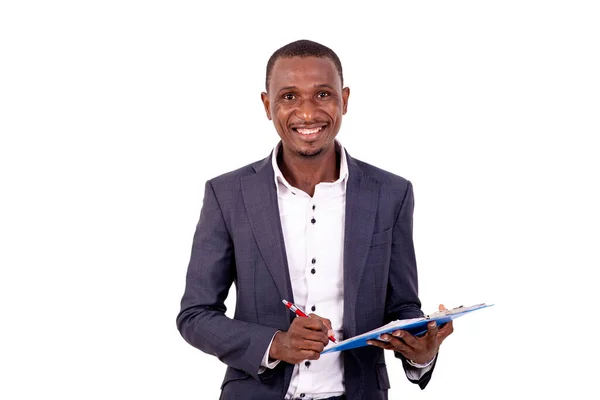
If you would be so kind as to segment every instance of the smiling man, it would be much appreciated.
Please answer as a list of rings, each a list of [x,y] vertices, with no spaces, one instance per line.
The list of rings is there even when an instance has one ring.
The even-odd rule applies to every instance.
[[[266,91],[261,96],[267,117],[272,121],[281,140],[267,158],[206,182],[204,201],[194,240],[177,326],[185,340],[202,351],[216,356],[228,366],[222,385],[221,399],[273,400],[290,399],[340,399],[355,400],[386,399],[390,386],[383,349],[392,350],[401,361],[409,380],[424,388],[430,380],[441,342],[452,332],[452,322],[440,328],[431,324],[425,336],[415,337],[404,331],[397,331],[366,347],[321,355],[333,335],[339,340],[371,330],[393,320],[422,316],[417,290],[417,271],[412,236],[413,192],[409,181],[351,157],[336,138],[348,105],[350,90],[344,86],[341,61],[331,49],[315,42],[301,40],[282,47],[273,54],[267,64]],[[235,282],[237,295],[234,318],[226,317],[224,302],[231,286]],[[297,318],[281,303],[284,298],[310,313],[310,318]]]

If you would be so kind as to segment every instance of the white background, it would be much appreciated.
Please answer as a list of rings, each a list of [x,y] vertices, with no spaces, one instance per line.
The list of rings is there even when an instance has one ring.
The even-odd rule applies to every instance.
[[[597,279],[590,278],[600,265],[599,165],[596,138],[600,132],[600,12],[596,1],[418,1],[390,6],[382,2],[266,2],[122,1],[3,1],[0,6],[0,252],[1,368],[0,399],[217,399],[224,365],[183,342],[175,325],[205,180],[267,156],[278,139],[260,104],[266,61],[275,49],[301,37],[316,40],[334,49],[341,59],[352,97],[339,137],[351,155],[412,180],[416,192],[415,237],[424,312],[434,311],[440,302],[450,307],[485,302],[496,306],[455,321],[455,333],[444,343],[434,377],[424,392],[406,381],[398,361],[388,358],[392,399],[502,399],[510,397],[594,397],[597,353]]]

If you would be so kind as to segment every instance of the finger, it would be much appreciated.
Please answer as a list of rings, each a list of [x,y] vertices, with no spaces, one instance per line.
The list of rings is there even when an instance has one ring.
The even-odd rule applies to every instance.
[[[330,320],[313,313],[312,312],[309,316],[312,318],[316,318],[320,320],[328,329],[332,329],[332,325]]]
[[[432,321],[427,324],[427,331],[428,329],[426,336],[427,341],[431,344],[435,344],[437,342],[437,338],[439,330],[436,321]]]
[[[332,324],[330,320],[326,318],[321,317],[316,314],[310,314],[311,317],[318,318],[323,324],[327,330],[326,335],[329,337],[334,337],[335,335],[334,331],[332,328]]]
[[[329,341],[329,339],[327,335],[320,331],[316,331],[308,329],[305,329],[299,332],[298,331],[298,336],[301,340],[305,340],[317,342],[322,343],[326,345]]]
[[[428,335],[429,334],[437,335],[439,328],[436,321],[432,321],[427,324]]]
[[[299,317],[294,319],[292,323],[302,327],[308,329],[315,331],[321,331],[326,334],[327,329],[322,322],[320,318],[309,318]]]
[[[306,350],[310,351],[319,352],[323,351],[326,345],[326,344],[320,341],[306,340],[296,340],[293,344],[294,347],[299,350]]]
[[[415,350],[411,346],[407,345],[404,341],[400,339],[390,335],[386,335],[388,336],[386,339],[389,344],[391,344],[394,350],[403,353],[413,352]]]
[[[320,357],[320,352],[313,351],[307,350],[302,350],[300,353],[302,359],[297,363],[299,363],[304,360],[318,360]]]
[[[389,350],[393,349],[393,345],[390,343],[384,341],[376,340],[368,340],[367,343],[368,344],[372,346],[378,347]]]
[[[392,336],[399,338],[403,342],[410,347],[414,348],[418,346],[418,338],[417,338],[408,332],[406,331],[401,330],[397,330],[397,331],[392,332]]]
[[[318,330],[310,329],[310,323],[308,326],[302,322],[296,324],[292,323],[288,332],[294,339],[299,340],[309,340],[326,343],[329,341],[328,337],[322,330]],[[296,318],[306,320],[311,318]]]
[[[447,311],[447,309],[443,304],[439,304],[439,311]]]
[[[379,341],[385,343],[390,344],[385,348],[390,348],[402,352],[411,351],[412,349],[401,340],[389,334],[383,334],[379,337]]]
[[[453,323],[454,322],[450,321],[440,328],[438,332],[438,342],[440,343],[449,336],[449,335],[453,333]]]
[[[314,314],[310,314],[310,318],[318,319],[325,327],[327,331],[327,335],[329,336],[333,336],[334,334],[331,322],[329,319],[318,316],[320,315]]]

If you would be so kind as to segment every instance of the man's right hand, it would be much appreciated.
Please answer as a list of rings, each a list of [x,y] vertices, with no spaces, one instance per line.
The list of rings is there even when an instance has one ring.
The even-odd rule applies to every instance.
[[[329,342],[328,331],[331,333],[331,322],[327,319],[320,317],[315,314],[310,314],[310,318],[302,317],[295,318],[287,332],[278,332],[275,336],[272,343],[269,354],[269,358],[284,361],[293,364],[297,364],[304,360],[316,360],[320,358],[320,353]]]

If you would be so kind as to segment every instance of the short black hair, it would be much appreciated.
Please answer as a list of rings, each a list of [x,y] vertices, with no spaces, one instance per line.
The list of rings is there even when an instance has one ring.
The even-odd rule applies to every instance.
[[[343,74],[341,62],[336,53],[329,48],[319,43],[308,40],[299,40],[290,43],[280,48],[274,52],[267,63],[266,74],[266,89],[268,92],[272,69],[276,61],[281,58],[302,57],[308,57],[329,58],[334,64],[338,72],[343,86]]]

